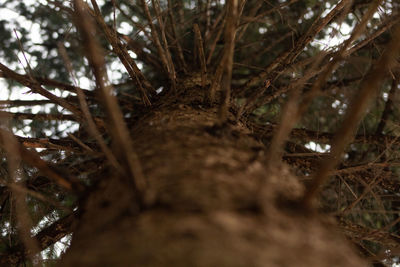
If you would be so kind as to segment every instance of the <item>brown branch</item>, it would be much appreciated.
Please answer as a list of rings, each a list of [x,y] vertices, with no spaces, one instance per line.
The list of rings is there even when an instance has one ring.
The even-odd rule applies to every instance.
[[[22,106],[28,106],[41,105],[50,104],[54,104],[52,101],[48,100],[0,100],[0,108],[6,108]]]
[[[59,9],[63,11],[67,14],[71,15],[73,14],[73,10],[69,7],[63,5],[59,2],[57,1],[47,0],[47,1],[49,4],[53,4],[54,6],[59,8]]]
[[[64,237],[72,232],[73,222],[77,215],[76,212],[62,218],[50,225],[44,228],[35,235],[35,239],[39,242],[38,243],[40,250],[43,250],[52,245]],[[28,252],[21,244],[18,244],[9,249],[10,253],[0,255],[0,264],[3,266],[15,266],[24,260]]]
[[[92,21],[87,19],[86,5],[80,0],[74,0],[75,11],[78,19],[76,22],[82,36],[86,55],[91,66],[95,77],[99,92],[106,107],[107,113],[110,118],[108,128],[112,136],[121,161],[126,165],[126,171],[122,174],[127,178],[131,178],[133,183],[133,189],[137,192],[138,201],[141,201],[146,187],[146,183],[138,157],[133,148],[133,144],[126,125],[124,121],[123,116],[118,104],[117,100],[113,94],[113,88],[106,85],[107,80],[107,76],[103,54],[103,52],[97,42],[94,34]]]
[[[335,167],[339,160],[341,155],[345,148],[354,136],[356,130],[370,102],[376,94],[386,74],[394,65],[398,56],[400,48],[400,26],[397,26],[391,40],[384,53],[363,81],[358,92],[355,96],[351,103],[348,111],[340,128],[336,134],[331,146],[331,152],[329,157],[323,161],[321,166],[317,171],[314,176],[311,184],[304,196],[302,202],[305,207],[310,207],[314,198],[318,192],[321,186],[329,176],[330,171]]]
[[[376,30],[376,31],[366,38],[353,46],[353,47],[349,49],[348,53],[351,54],[365,46],[374,40],[382,34],[386,32],[394,26],[399,19],[398,18],[399,14],[395,14],[393,15],[383,22],[379,29]]]
[[[40,77],[35,77],[33,78],[39,82],[39,83],[43,85],[57,88],[74,93],[76,92],[76,90],[77,86],[74,86],[57,81],[51,79]],[[81,88],[80,89],[85,92],[86,95],[90,97],[94,97],[94,91],[89,90]]]
[[[100,121],[93,118],[91,114],[83,91],[81,91],[78,87],[76,93],[77,93],[82,112],[86,120],[87,124],[88,131],[91,135],[96,141],[99,145],[102,151],[113,167],[121,173],[123,173],[122,167],[120,165],[111,151],[106,144],[97,126],[100,126],[99,123],[95,123]],[[63,58],[67,68],[71,76],[73,76],[73,72],[71,63],[64,46],[60,42],[59,46],[60,52]],[[74,140],[82,147],[90,152],[91,149],[78,139],[71,134],[70,138]],[[102,120],[101,128],[104,128],[104,124]]]
[[[291,130],[295,125],[307,109],[311,101],[317,92],[319,92],[332,72],[335,70],[339,63],[347,54],[347,49],[351,44],[364,30],[368,22],[375,12],[382,0],[376,0],[370,7],[359,24],[356,26],[351,35],[342,45],[340,49],[334,56],[330,62],[322,68],[324,70],[304,97],[303,101],[299,101],[302,86],[312,77],[318,72],[314,71],[319,64],[325,57],[325,53],[320,53],[316,59],[313,68],[312,66],[305,76],[300,79],[295,83],[293,88],[298,88],[292,94],[288,102],[285,106],[282,115],[282,122],[274,136],[269,151],[269,161],[279,159],[281,158],[281,148],[288,137]],[[254,102],[256,99],[250,99]],[[274,164],[271,161],[270,164]]]
[[[124,11],[120,6],[121,5],[115,5],[116,7],[126,19],[128,19],[132,25],[135,25],[138,29],[139,27],[139,32],[138,30],[135,34],[136,37],[140,32],[143,32],[145,36],[149,39],[151,39],[151,38],[148,32],[146,31],[145,26],[144,26],[141,24],[134,21],[131,16]]]
[[[117,36],[116,32],[110,29],[110,28],[105,22],[102,16],[99,8],[95,0],[91,0],[92,4],[94,8],[94,18],[99,26],[102,30],[107,40],[113,48],[113,50],[120,60],[124,66],[133,82],[138,87],[141,94],[143,102],[147,105],[151,105],[148,95],[148,91],[152,95],[155,91],[154,89],[144,76],[133,59],[130,56],[126,49],[121,43]],[[87,10],[91,11],[87,5],[86,5]]]
[[[224,20],[218,28],[218,30],[214,39],[213,39],[211,44],[206,47],[209,47],[209,50],[207,58],[207,65],[209,65],[211,63],[212,57],[214,53],[217,43],[219,40],[223,31],[225,25],[225,21],[227,20]]]
[[[161,11],[160,7],[159,2],[158,0],[152,0],[152,2],[156,15],[157,20],[160,28],[162,41],[163,41],[164,51],[166,56],[168,67],[168,71],[170,80],[172,87],[173,92],[176,92],[176,73],[174,64],[171,55],[168,45],[168,42],[166,36],[165,30],[164,23],[161,16]]]
[[[243,21],[246,21],[246,18],[253,18],[257,13],[260,9],[263,3],[263,1],[257,1],[247,14],[249,15],[245,16],[241,15],[240,19]],[[238,34],[237,39],[240,40],[241,40],[251,22],[249,21],[245,23],[240,23],[238,26]]]
[[[29,148],[41,148],[66,150],[67,151],[77,151],[78,148],[74,142],[70,140],[66,139],[62,139],[40,138],[31,138],[27,137],[15,136],[17,139],[24,147]]]
[[[321,89],[326,82],[330,75],[335,71],[339,64],[342,60],[350,55],[348,49],[355,40],[362,34],[366,27],[368,22],[376,11],[380,4],[384,0],[375,0],[370,6],[368,10],[364,15],[360,23],[356,25],[351,35],[341,46],[338,52],[333,55],[330,61],[324,69],[324,71],[319,75],[317,79],[313,84],[310,90],[304,95],[302,102],[298,111],[296,115],[297,120],[305,113],[309,105],[317,94],[321,91]]]
[[[395,96],[397,87],[398,87],[400,80],[399,74],[397,74],[393,80],[392,83],[391,88],[389,92],[387,101],[385,105],[385,107],[382,113],[381,118],[378,125],[375,133],[378,134],[382,134],[386,124],[386,122],[393,107]]]
[[[62,175],[49,166],[46,162],[39,157],[37,153],[27,150],[22,144],[18,143],[15,153],[19,154],[22,160],[28,164],[36,168],[43,173],[43,175],[53,180],[60,186],[68,190],[72,190],[75,189],[80,192],[83,189],[83,185],[76,178],[70,177],[67,178]],[[4,146],[7,141],[0,137],[0,146]],[[6,130],[0,129],[0,133],[9,134]]]
[[[278,38],[272,41],[269,41],[269,44],[265,47],[260,47],[261,51],[257,49],[256,54],[253,55],[259,57],[260,57],[268,52],[277,45],[290,36],[294,35],[292,31],[285,33]],[[253,61],[254,56],[249,56],[242,62],[240,63],[248,64]],[[247,47],[247,45],[245,45],[239,48],[240,49],[246,49]],[[256,44],[260,44],[260,42],[255,42]],[[265,68],[261,68],[262,71]],[[237,39],[240,40],[240,38]],[[259,69],[259,67],[256,68]]]
[[[389,162],[375,163],[371,162],[366,164],[361,165],[348,167],[332,171],[331,174],[334,175],[339,175],[346,174],[363,171],[375,168],[375,169],[379,168],[379,169],[383,168],[392,167],[400,167],[400,163],[398,162]]]
[[[6,152],[8,171],[10,178],[9,184],[14,186],[9,187],[13,197],[9,200],[15,203],[15,209],[19,239],[26,248],[28,253],[27,254],[31,261],[40,260],[42,256],[38,255],[40,251],[38,243],[36,239],[32,238],[30,230],[32,229],[33,223],[27,207],[26,198],[26,191],[15,190],[18,181],[25,178],[21,174],[21,156],[22,156],[18,150],[19,144],[13,134],[9,131],[4,130],[0,132],[0,138],[3,140],[2,145],[2,149]],[[8,128],[9,121],[3,118],[1,127]]]
[[[247,81],[243,87],[242,91],[247,91],[252,87],[259,83],[263,80],[272,81],[276,77],[277,73],[281,72],[285,69],[292,64],[297,57],[303,50],[315,37],[319,32],[351,2],[350,0],[343,0],[334,7],[324,18],[320,18],[315,21],[311,26],[308,31],[304,34],[296,41],[296,45],[292,48],[288,50],[281,53],[278,57],[273,60],[273,62],[266,67],[265,70],[254,76]],[[237,117],[240,118],[243,112],[247,111],[252,109],[255,102],[264,92],[265,89],[262,87],[252,92],[248,100],[241,108],[239,112]]]
[[[359,225],[344,219],[340,219],[339,224],[340,229],[344,232],[345,235],[351,239],[360,241],[361,240],[366,240],[378,243],[383,245],[387,248],[394,248],[399,247],[400,243],[400,237],[396,235],[383,231],[369,228],[364,226]]]
[[[293,89],[293,84],[296,84],[298,80],[293,80],[289,85],[279,88],[275,90],[271,90],[268,94],[265,94],[258,99],[256,99],[252,109],[255,109],[259,107],[267,104],[281,96],[283,94]],[[327,86],[322,87],[320,91],[326,91],[330,89],[330,88],[334,88],[339,86],[345,86],[351,83],[353,83],[362,79],[362,76],[338,81],[333,81],[327,82]],[[319,69],[315,70],[309,77],[310,79],[324,71],[328,65],[325,65]],[[309,59],[299,62],[299,65],[305,65],[310,62],[315,60],[315,58],[307,58]],[[299,84],[305,87],[305,90],[309,90],[309,86],[305,84]],[[330,58],[329,54],[325,56],[324,63],[327,58]],[[293,68],[297,67],[295,64]],[[301,79],[303,78],[298,78]]]
[[[70,104],[62,98],[58,97],[42,87],[40,85],[37,81],[31,79],[27,76],[19,74],[6,67],[6,66],[0,63],[0,68],[3,77],[6,77],[20,83],[21,84],[31,89],[33,93],[37,93],[47,98],[52,101],[54,102],[52,103],[58,104],[63,107],[70,111],[76,116],[80,119],[81,119],[81,113],[77,107],[73,105]]]
[[[260,9],[261,5],[256,6],[254,7],[255,13],[252,9],[249,13],[251,13],[247,16],[244,16],[242,19],[244,22],[239,25],[239,27],[243,27],[245,30],[249,25],[251,23],[256,22],[263,19],[269,14],[285,7],[287,7],[297,2],[299,0],[291,0],[288,2],[283,3],[271,8],[256,16],[255,16],[258,10]],[[260,4],[262,4],[262,1],[260,1]]]
[[[148,23],[151,29],[152,40],[158,51],[159,56],[166,72],[170,77],[170,71],[167,56],[161,44],[160,39],[157,32],[152,20],[152,19],[146,0],[141,0],[141,3],[148,21]]]
[[[137,41],[134,40],[130,37],[126,35],[118,33],[119,36],[123,39],[124,39],[127,44],[127,48],[132,51],[136,54],[138,59],[152,66],[157,69],[161,69],[161,67],[160,63],[157,58],[150,54],[144,51],[145,46]]]
[[[314,75],[315,71],[319,66],[324,56],[324,53],[320,53],[317,57],[314,64],[307,70],[303,77],[299,79],[295,82],[291,84],[292,88],[290,97],[284,107],[281,115],[280,122],[275,132],[268,150],[269,150],[267,159],[268,161],[268,166],[275,164],[280,161],[282,157],[283,150],[282,148],[289,136],[294,126],[297,121],[295,115],[298,109],[298,100],[302,92],[300,87],[304,84]]]
[[[72,134],[68,133],[68,136],[77,143],[80,147],[84,148],[87,152],[91,153],[95,153],[95,151],[87,145],[85,144],[80,140]]]
[[[323,18],[318,18],[311,26],[308,31],[304,34],[296,41],[296,45],[291,49],[280,54],[270,65],[266,67],[264,71],[253,77],[246,82],[243,89],[246,90],[251,87],[255,85],[261,81],[266,79],[267,77],[273,70],[277,69],[280,71],[293,62],[296,58],[303,50],[327,24],[343,10],[351,1],[347,0],[342,0],[327,15]]]
[[[313,141],[324,144],[330,144],[334,138],[334,133],[322,132],[304,129],[296,128],[292,130],[290,137],[293,139],[298,140],[304,142]],[[377,145],[384,146],[388,143],[395,145],[400,145],[400,141],[398,136],[387,135],[365,134],[361,134],[355,136],[351,143],[356,144],[354,143],[372,144]],[[247,122],[248,125],[252,130],[254,136],[259,139],[270,139],[274,130],[277,126],[276,124],[260,125],[255,123]]]
[[[217,68],[214,75],[213,76],[209,90],[208,95],[208,100],[211,105],[215,100],[215,95],[218,87],[219,88],[221,85],[221,81],[224,69],[224,64],[223,66],[224,58],[223,57],[220,62],[217,66]]]
[[[223,73],[221,79],[221,96],[220,105],[218,113],[220,122],[222,124],[226,123],[228,116],[228,111],[230,102],[233,61],[235,43],[235,39],[237,27],[238,7],[238,0],[231,0],[227,2],[227,7],[226,26],[224,36],[225,41],[222,60],[221,58],[221,63],[223,66]]]
[[[67,114],[47,114],[39,113],[35,114],[27,113],[16,113],[10,112],[0,111],[0,117],[5,118],[5,117],[20,120],[47,120],[68,121],[77,121],[77,120],[76,116]]]
[[[378,37],[383,33],[387,31],[395,24],[398,19],[398,15],[395,15],[390,17],[384,22],[382,26],[371,35],[362,41],[346,51],[346,55],[348,56],[352,54],[360,49]],[[285,87],[271,94],[266,95],[261,98],[256,105],[251,106],[251,109],[255,109],[260,106],[270,103],[274,99],[275,99],[284,93],[290,88]],[[307,64],[314,58],[309,58],[291,66],[292,68],[296,67],[300,67],[299,63],[302,65]],[[336,54],[332,53],[333,54],[327,54],[326,57],[327,59],[331,58]],[[322,71],[322,69],[316,73],[317,74]],[[260,53],[266,53],[264,51]]]
[[[205,39],[205,43],[209,44],[208,43],[208,42],[213,34],[214,35],[215,32],[218,28],[218,32],[220,27],[217,28],[218,25],[221,21],[225,15],[226,11],[224,8],[218,15],[213,24],[207,33],[206,32]]]
[[[71,233],[71,229],[73,225],[74,220],[77,215],[76,213],[73,213],[69,215],[64,217],[56,222],[47,227],[43,229],[35,236],[39,243],[42,249],[44,249],[53,244],[68,234]]]
[[[168,15],[172,31],[172,35],[174,40],[174,43],[173,43],[176,48],[179,62],[180,62],[181,66],[181,68],[185,74],[187,68],[185,60],[183,53],[183,50],[179,41],[176,24],[174,15],[172,13],[172,9],[173,9],[171,0],[168,0]]]
[[[221,85],[221,81],[224,69],[224,65],[223,67],[225,53],[222,50],[222,57],[217,65],[215,72],[212,78],[211,84],[209,88],[208,95],[208,101],[211,105],[215,100],[215,95],[217,90]],[[220,37],[228,19],[228,12],[227,5],[228,7],[227,3],[224,7],[224,11],[220,13],[222,19],[223,17],[224,19],[221,23],[216,36],[211,46],[207,60],[208,65],[210,60],[211,62],[212,53],[213,55],[216,44]],[[222,14],[226,16],[222,17]]]
[[[200,65],[201,69],[201,74],[202,88],[205,89],[207,76],[207,69],[206,64],[204,51],[203,42],[199,26],[197,25],[199,24],[194,24],[193,29],[194,29],[196,45],[198,50],[199,56]]]

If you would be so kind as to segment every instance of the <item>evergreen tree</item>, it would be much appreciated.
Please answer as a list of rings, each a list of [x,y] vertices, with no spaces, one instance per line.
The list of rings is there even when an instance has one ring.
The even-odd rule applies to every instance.
[[[32,1],[3,0],[0,4],[0,74],[3,95],[9,93],[10,99],[0,101],[1,112],[0,143],[1,150],[0,221],[1,230],[0,261],[2,266],[340,266],[392,265],[397,259],[400,188],[399,119],[399,57],[400,47],[399,2],[395,0],[217,0],[195,1],[188,0]]]

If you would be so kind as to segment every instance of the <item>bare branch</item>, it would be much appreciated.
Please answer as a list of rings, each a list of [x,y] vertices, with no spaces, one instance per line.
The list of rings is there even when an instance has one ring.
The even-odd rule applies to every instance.
[[[198,51],[199,55],[199,59],[201,68],[201,74],[202,86],[204,90],[205,88],[206,83],[207,69],[206,64],[204,51],[203,42],[199,26],[197,25],[199,24],[194,24],[194,31],[196,40],[196,44]]]
[[[74,115],[64,114],[49,114],[39,113],[35,114],[27,113],[17,113],[19,112],[14,113],[10,112],[0,111],[0,117],[2,118],[6,117],[11,119],[11,118],[19,120],[47,120],[68,121],[77,121],[76,117]]]
[[[157,19],[161,32],[161,36],[163,41],[164,49],[166,56],[168,66],[168,70],[170,81],[172,85],[172,89],[175,93],[176,91],[176,73],[174,64],[169,49],[165,31],[164,23],[161,16],[161,12],[159,2],[158,0],[152,0],[153,5],[156,15]]]
[[[112,31],[105,22],[102,16],[95,0],[91,0],[92,4],[94,8],[94,17],[97,23],[103,31],[107,40],[113,48],[113,50],[117,55],[121,62],[124,66],[132,80],[139,89],[140,93],[141,93],[144,104],[151,105],[151,103],[147,94],[149,91],[152,95],[155,91],[151,85],[146,79],[134,61],[130,56],[127,51],[125,47],[123,47],[115,32]],[[89,8],[86,4],[87,10]]]
[[[173,6],[172,5],[172,1],[170,0],[168,0],[168,14],[171,26],[173,38],[174,38],[174,43],[172,44],[176,47],[177,51],[178,58],[181,65],[181,67],[184,73],[185,73],[187,68],[185,60],[183,53],[183,50],[179,40],[177,31],[176,22],[173,14],[172,13]]]
[[[141,2],[151,30],[152,39],[153,43],[156,47],[162,63],[164,67],[170,78],[174,78],[171,75],[170,65],[168,62],[167,53],[162,46],[156,29],[153,23],[151,16],[146,0],[141,0]]]
[[[228,13],[226,19],[226,25],[224,37],[225,38],[225,42],[223,54],[223,58],[221,59],[221,63],[219,63],[223,65],[223,71],[221,83],[221,100],[219,111],[219,119],[221,124],[223,124],[227,121],[228,117],[228,111],[230,102],[231,88],[232,71],[233,67],[233,61],[235,42],[235,37],[237,28],[238,6],[238,0],[231,0],[227,3]]]
[[[375,133],[378,134],[382,134],[386,124],[386,122],[392,109],[394,102],[397,87],[398,87],[400,80],[399,74],[396,74],[395,77],[392,82],[391,88],[389,92],[387,102],[386,101],[385,107],[382,113],[381,118],[378,125]]]
[[[362,118],[370,102],[377,92],[380,87],[382,81],[387,73],[394,65],[398,56],[400,48],[400,26],[398,26],[394,31],[392,39],[382,56],[369,73],[360,86],[360,90],[355,96],[351,104],[343,122],[335,137],[331,146],[331,152],[328,158],[323,161],[321,166],[317,171],[313,177],[312,183],[305,194],[302,202],[305,207],[310,207],[314,198],[319,191],[320,187],[327,178],[331,170],[338,162],[342,153],[347,145],[352,139],[360,121]]]
[[[82,0],[75,0],[74,3],[75,11],[79,19],[76,22],[84,40],[86,54],[90,64],[92,66],[95,78],[103,101],[104,101],[110,121],[109,130],[111,132],[113,139],[121,154],[119,159],[127,164],[126,174],[130,174],[133,180],[134,188],[139,198],[143,197],[144,191],[146,187],[146,182],[144,178],[138,157],[134,151],[131,139],[123,118],[122,113],[115,97],[112,93],[113,89],[111,86],[106,84],[108,79],[105,71],[105,67],[103,53],[94,36],[93,25],[90,20],[87,19],[87,14],[85,10],[85,6]]]
[[[308,31],[299,38],[296,42],[294,47],[282,53],[268,66],[261,72],[247,81],[242,89],[244,91],[246,91],[253,86],[257,85],[259,83],[263,80],[267,80],[272,81],[277,72],[278,73],[289,66],[303,50],[327,24],[345,8],[352,0],[343,0],[334,7],[324,18],[320,18],[315,21],[311,26]],[[263,88],[260,88],[252,93],[249,99],[256,99],[263,94]],[[240,118],[242,112],[249,109],[249,105],[247,102],[242,108],[238,115]]]
[[[32,92],[37,93],[47,98],[52,101],[54,102],[52,103],[58,104],[63,107],[72,112],[78,119],[82,119],[81,113],[78,109],[78,108],[73,105],[70,104],[62,98],[58,97],[42,87],[41,87],[39,83],[34,80],[29,79],[27,76],[19,74],[6,67],[6,66],[0,63],[0,70],[2,73],[2,77],[6,77],[18,82],[32,90]]]

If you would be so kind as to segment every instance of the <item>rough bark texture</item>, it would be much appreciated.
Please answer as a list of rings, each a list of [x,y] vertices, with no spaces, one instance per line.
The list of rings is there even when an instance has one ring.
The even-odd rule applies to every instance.
[[[334,230],[334,220],[321,219],[316,214],[300,212],[288,204],[288,200],[301,196],[303,187],[285,166],[277,166],[272,170],[265,169],[264,146],[251,137],[251,132],[242,122],[232,123],[222,127],[216,127],[217,117],[217,107],[206,107],[201,105],[203,96],[195,89],[181,92],[179,104],[174,101],[175,97],[164,98],[151,112],[130,126],[135,148],[138,154],[148,182],[145,208],[138,208],[135,196],[127,181],[110,172],[102,177],[95,191],[89,196],[74,235],[71,247],[63,258],[61,266],[265,266],[365,266],[340,234]]]

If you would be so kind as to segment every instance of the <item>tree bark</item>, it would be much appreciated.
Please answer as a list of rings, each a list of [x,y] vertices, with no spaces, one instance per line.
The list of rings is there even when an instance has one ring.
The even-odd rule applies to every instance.
[[[217,107],[204,107],[199,87],[183,90],[178,97],[165,97],[145,115],[130,126],[135,150],[138,154],[148,183],[144,206],[139,206],[128,179],[118,176],[110,170],[99,175],[99,182],[95,189],[88,197],[73,235],[72,243],[60,266],[244,266],[365,266],[364,262],[358,258],[346,241],[335,229],[333,220],[321,218],[314,213],[305,213],[288,204],[303,194],[303,187],[284,165],[275,166],[267,171],[263,145],[251,137],[251,131],[241,122],[234,123],[234,115],[230,112],[227,125],[217,126]]]

